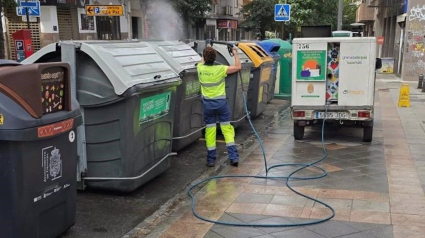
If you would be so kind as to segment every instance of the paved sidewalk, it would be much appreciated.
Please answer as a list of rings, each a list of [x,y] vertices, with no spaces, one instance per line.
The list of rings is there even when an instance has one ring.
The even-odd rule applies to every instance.
[[[425,94],[415,89],[416,85],[411,86],[411,108],[397,108],[397,102],[400,83],[393,80],[387,81],[382,77],[377,83],[375,115],[374,138],[373,143],[362,143],[362,129],[327,127],[325,138],[329,156],[320,166],[325,168],[329,173],[327,177],[317,180],[290,182],[296,189],[331,205],[336,210],[336,215],[331,221],[313,226],[283,228],[235,227],[216,225],[199,220],[192,215],[189,201],[185,201],[147,237],[208,237],[212,238],[257,237],[315,238],[332,237],[357,238],[363,237],[372,238],[408,238],[425,237]],[[225,179],[210,182],[197,193],[197,212],[207,218],[226,222],[271,224],[282,223],[287,224],[317,220],[329,216],[331,211],[321,205],[296,195],[287,188],[284,180],[245,179]],[[284,163],[307,163],[321,157],[320,128],[306,130],[306,139],[297,143],[292,136],[292,122],[287,114],[283,114],[263,137],[269,165]],[[238,168],[228,167],[222,174],[234,175],[239,174],[264,175],[264,162],[258,144],[256,149],[242,152],[242,160]],[[295,168],[280,168],[269,174],[277,176],[288,175]],[[315,175],[319,172],[312,168],[297,174],[305,176]]]

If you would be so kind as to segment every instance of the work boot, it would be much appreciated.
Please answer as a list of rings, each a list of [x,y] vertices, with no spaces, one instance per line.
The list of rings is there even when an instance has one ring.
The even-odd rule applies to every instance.
[[[237,159],[233,159],[235,160],[230,160],[230,165],[236,167],[238,166],[239,160]]]
[[[214,167],[215,165],[215,161],[207,161],[207,166],[210,167]]]

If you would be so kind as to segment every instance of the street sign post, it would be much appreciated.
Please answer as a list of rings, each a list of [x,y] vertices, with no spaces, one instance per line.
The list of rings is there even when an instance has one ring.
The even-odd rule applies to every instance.
[[[20,2],[20,6],[17,7],[17,15],[20,16],[26,16],[27,11],[28,13],[28,15],[31,16],[36,17],[40,17],[40,2],[38,1],[34,2]]]
[[[124,15],[123,6],[121,5],[86,5],[85,8],[87,17],[88,16],[122,16]]]
[[[275,21],[290,21],[290,12],[291,8],[290,4],[276,4],[275,7],[275,12],[274,17],[275,15]]]

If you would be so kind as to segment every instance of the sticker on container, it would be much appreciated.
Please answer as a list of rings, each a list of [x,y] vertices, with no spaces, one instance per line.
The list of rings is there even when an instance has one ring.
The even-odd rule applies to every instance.
[[[69,140],[72,144],[75,140],[75,133],[76,132],[72,131],[69,133]]]
[[[269,66],[268,68],[264,68],[261,73],[261,80],[259,81],[263,82],[268,81],[270,78],[271,73],[271,69]]]
[[[191,80],[186,82],[185,94],[185,98],[186,100],[189,99],[200,96],[201,94],[201,86],[200,82],[196,79],[197,80]]]
[[[263,101],[264,86],[261,86],[259,90],[259,94],[258,101],[259,103]]]
[[[141,99],[140,111],[139,118],[139,123],[141,124],[155,120],[167,115],[169,113],[171,97],[171,92],[164,92],[166,93],[159,94],[149,97]]]
[[[325,81],[326,77],[326,65],[327,59],[326,54],[326,50],[310,50],[306,51],[297,51],[297,80],[308,81]]]
[[[4,118],[2,114],[0,114],[0,125],[3,125],[4,123]]]
[[[60,151],[58,148],[51,146],[43,149],[42,150],[42,165],[44,177],[44,182],[48,182],[53,181],[62,177],[62,160],[61,156]]]

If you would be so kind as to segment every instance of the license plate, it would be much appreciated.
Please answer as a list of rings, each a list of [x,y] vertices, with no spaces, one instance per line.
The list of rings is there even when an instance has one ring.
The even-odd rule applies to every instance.
[[[326,115],[326,119],[348,119],[348,113],[344,112],[327,112]],[[325,112],[316,112],[315,114],[315,118],[318,119],[324,119],[325,117]]]

